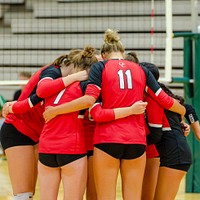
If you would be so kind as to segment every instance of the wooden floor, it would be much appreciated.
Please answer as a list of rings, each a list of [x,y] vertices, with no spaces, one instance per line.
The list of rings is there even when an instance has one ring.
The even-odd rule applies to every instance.
[[[0,200],[12,200],[12,192],[10,182],[9,180],[7,166],[7,162],[5,158],[4,157],[0,157]],[[185,184],[185,180],[183,180],[180,187],[179,191],[175,200],[200,200],[200,194],[194,194],[186,193],[184,192]],[[120,183],[120,179],[119,179],[117,188],[117,200],[121,200]],[[34,200],[39,200],[39,188],[37,184],[36,192]],[[62,189],[60,189],[59,197],[58,200],[62,200]],[[20,180],[19,181],[20,183]]]

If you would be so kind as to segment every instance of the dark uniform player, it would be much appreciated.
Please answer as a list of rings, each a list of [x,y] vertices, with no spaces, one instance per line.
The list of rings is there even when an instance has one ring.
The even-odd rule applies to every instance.
[[[151,97],[147,94],[146,98],[148,105],[146,110],[150,135],[147,136],[147,142],[150,144],[155,142],[160,158],[160,166],[158,176],[158,180],[156,189],[154,199],[174,199],[178,190],[181,179],[185,175],[189,168],[192,162],[191,153],[189,146],[183,132],[181,124],[181,117],[176,113],[166,110],[160,105]],[[144,63],[145,66],[150,69],[155,77],[158,75],[157,80],[159,77],[158,67],[149,63]],[[161,85],[163,89],[171,96],[175,98],[176,96],[171,93],[162,83]],[[173,182],[171,181],[174,175]]]
[[[185,108],[186,108],[186,112],[185,117],[187,120],[187,121],[190,125],[190,126],[192,129],[195,135],[197,140],[200,141],[200,129],[199,120],[195,110],[192,106],[188,104],[184,104]]]

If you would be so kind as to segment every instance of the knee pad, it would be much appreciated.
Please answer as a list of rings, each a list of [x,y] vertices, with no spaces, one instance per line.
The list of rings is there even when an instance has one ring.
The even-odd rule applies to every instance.
[[[33,200],[33,193],[31,192],[25,192],[27,193],[22,193],[15,195],[14,196],[12,200]]]

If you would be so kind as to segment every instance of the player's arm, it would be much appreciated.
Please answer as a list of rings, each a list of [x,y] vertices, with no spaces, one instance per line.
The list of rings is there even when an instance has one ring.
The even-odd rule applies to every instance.
[[[127,117],[131,115],[142,114],[143,114],[146,108],[147,102],[139,101],[137,102],[135,102],[132,106],[128,107],[119,108],[109,109],[103,109],[100,103],[97,103],[93,105],[90,109],[90,114],[94,120],[94,121],[99,122],[106,122],[118,119]]]
[[[185,117],[187,121],[190,125],[195,135],[196,139],[200,142],[200,129],[199,120],[195,110],[191,105],[187,104],[185,104],[186,112]]]
[[[27,111],[32,109],[35,105],[42,102],[44,98],[48,97],[60,91],[72,83],[78,80],[82,80],[86,79],[88,75],[86,71],[82,71],[74,74],[72,74],[66,77],[60,78],[61,75],[55,67],[51,66],[42,71],[42,72],[40,76],[40,80],[38,84],[36,90],[36,94],[34,91],[30,96],[30,97],[24,100],[15,102],[14,104],[10,104],[8,108],[9,113],[13,113],[18,114],[23,113]]]
[[[161,139],[163,134],[163,129],[162,131],[163,125],[163,120],[165,116],[164,109],[161,105],[156,102],[153,98],[148,95],[146,96],[146,100],[148,103],[146,110],[146,122],[148,129],[149,133],[147,136],[147,144],[150,145],[150,144],[154,144],[158,143]]]
[[[24,113],[32,109],[34,106],[43,101],[43,100],[44,99],[37,95],[37,87],[35,87],[29,97],[23,100],[20,100],[10,105],[9,105],[8,109],[9,113],[13,113],[18,114]],[[42,71],[40,75],[40,79],[47,77],[55,78],[55,79],[60,77],[61,76],[60,71],[53,66],[49,66]],[[48,94],[51,95],[50,91]]]
[[[146,92],[153,98],[161,105],[166,109],[179,114],[183,117],[184,116],[186,111],[184,106],[183,106],[175,99],[166,94],[162,89],[150,71],[143,67],[141,68],[144,70],[146,77],[146,83],[148,87],[146,88]]]
[[[13,113],[18,114],[24,113],[30,110],[35,106],[43,101],[43,99],[39,97],[34,93],[35,94],[33,94],[28,98],[24,100],[13,102],[13,103],[9,105],[8,110],[9,108],[9,113]]]
[[[40,80],[38,83],[36,92],[38,96],[42,98],[46,98],[50,96],[59,92],[74,82],[79,81],[86,80],[88,77],[86,70],[82,71],[63,77],[61,77],[61,74],[59,74],[54,70],[48,68],[42,72]]]
[[[104,66],[102,61],[97,63],[93,64],[90,70],[88,81],[88,84],[86,90],[85,95],[79,98],[67,103],[53,107],[48,107],[43,114],[43,116],[46,122],[50,121],[52,119],[58,115],[74,112],[80,110],[86,109],[90,107],[95,103],[98,98],[100,94],[101,88],[101,80],[102,70]]]

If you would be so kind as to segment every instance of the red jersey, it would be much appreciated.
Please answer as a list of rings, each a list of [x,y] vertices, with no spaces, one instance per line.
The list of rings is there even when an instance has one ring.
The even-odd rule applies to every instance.
[[[157,136],[161,138],[163,133],[166,131],[172,130],[171,129],[165,114],[164,109],[161,105],[156,102],[153,98],[148,95],[146,96],[146,100],[148,103],[146,109],[146,115],[147,121],[146,125],[147,137],[147,141],[148,143],[151,136],[148,134],[150,133],[149,128],[154,134],[158,134],[161,136]],[[148,144],[146,150],[146,154],[147,158],[151,158],[158,157],[159,155],[155,145],[153,144]]]
[[[23,113],[17,114],[10,114],[6,117],[5,121],[6,123],[10,123],[14,125],[18,131],[19,131],[23,134],[29,137],[33,140],[37,142],[39,140],[39,136],[42,130],[44,122],[44,120],[42,116],[42,114],[44,111],[44,107],[39,104],[33,108],[29,111]],[[18,101],[22,101],[25,100],[31,96],[37,86],[37,84],[40,78],[40,74],[45,67],[43,67],[33,75],[26,85],[19,98]],[[21,107],[21,110],[23,110],[23,107]]]
[[[159,156],[159,154],[157,150],[155,145],[153,144],[149,145],[147,145],[146,150],[146,157],[147,159],[152,158],[160,157]]]
[[[33,140],[37,142],[39,139],[40,134],[42,130],[44,123],[43,115],[42,115],[44,111],[44,106],[40,103],[44,100],[36,94],[37,86],[38,82],[45,77],[48,76],[54,79],[61,77],[61,72],[59,68],[55,66],[44,66],[44,67],[37,71],[31,78],[26,85],[20,96],[18,100],[13,106],[13,110],[15,114],[10,114],[6,117],[5,122],[8,123],[12,123],[16,128],[19,131],[23,134],[29,137]],[[61,81],[58,85],[62,84],[62,88],[64,85]],[[50,91],[47,95],[51,95]],[[48,92],[48,87],[47,90]]]
[[[93,150],[94,149],[93,140],[95,129],[96,122],[92,120],[90,116],[89,117],[89,113],[87,109],[84,115],[84,120],[83,122],[85,135],[86,141],[86,146],[88,151],[91,150]]]
[[[44,127],[40,137],[39,148],[39,153],[62,154],[81,154],[86,153],[85,138],[83,127],[83,119],[79,117],[79,111],[71,113],[57,116],[44,125]],[[58,94],[52,96],[45,99],[45,107],[49,106],[53,106],[60,105],[64,103],[69,102],[82,96],[83,95],[81,87],[79,82],[75,82],[63,90]]]
[[[103,108],[114,108],[130,106],[137,101],[142,100],[144,94],[146,84],[151,88],[153,92],[157,94],[156,98],[160,98],[165,99],[165,103],[166,102],[172,106],[173,102],[172,98],[165,94],[161,92],[157,93],[160,87],[149,71],[143,68],[137,64],[126,60],[110,60],[102,62],[95,63],[92,67],[90,71],[87,89],[86,90],[86,94],[94,97],[97,99],[101,91],[102,105]],[[97,123],[94,139],[94,144],[103,143],[112,143],[135,144],[146,144],[146,139],[145,124],[144,115],[142,114],[140,115],[134,115],[124,118],[108,122],[102,123]],[[169,99],[172,101],[167,101]]]
[[[147,95],[146,97],[146,101],[148,102],[146,109],[147,119],[149,128],[154,128],[154,130],[158,129],[162,131],[167,131],[171,130],[170,125],[165,114],[164,109],[159,103],[154,100],[151,96]]]

